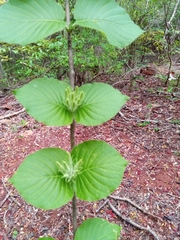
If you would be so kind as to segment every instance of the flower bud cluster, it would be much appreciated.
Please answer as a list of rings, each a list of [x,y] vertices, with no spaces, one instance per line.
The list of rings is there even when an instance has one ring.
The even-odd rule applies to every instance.
[[[73,163],[70,153],[69,156],[67,160],[64,160],[61,164],[60,162],[56,162],[59,168],[59,172],[63,173],[62,174],[62,178],[66,178],[64,179],[68,182],[73,181],[76,177],[77,175],[81,173],[82,165],[83,162],[82,159],[81,159],[75,163]]]
[[[73,90],[69,87],[65,89],[65,104],[68,109],[72,112],[75,112],[77,108],[81,105],[84,99],[84,93],[83,91],[79,91],[79,88],[76,86],[75,90]]]

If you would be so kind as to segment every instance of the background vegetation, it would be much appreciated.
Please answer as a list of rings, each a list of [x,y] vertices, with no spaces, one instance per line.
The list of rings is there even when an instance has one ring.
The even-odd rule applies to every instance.
[[[180,52],[180,8],[177,9],[170,25],[168,25],[178,0],[161,0],[163,1],[153,0],[149,1],[145,0],[119,0],[118,2],[129,14],[135,23],[141,27],[146,32],[129,46],[124,49],[120,50],[112,46],[106,41],[105,37],[96,31],[89,29],[81,29],[77,27],[73,39],[73,43],[75,70],[75,76],[76,84],[80,85],[84,82],[89,82],[95,79],[100,73],[111,74],[116,74],[120,75],[136,67],[142,66],[150,62],[157,64],[170,63],[172,60],[172,56],[177,56]],[[0,42],[0,89],[2,90],[7,88],[12,89],[24,84],[34,78],[39,77],[54,77],[60,79],[66,79],[68,74],[67,65],[68,67],[67,50],[66,37],[64,32],[58,32],[44,40],[25,46],[12,45]],[[0,3],[1,4],[6,0],[1,0]],[[74,5],[75,0],[70,3]]]

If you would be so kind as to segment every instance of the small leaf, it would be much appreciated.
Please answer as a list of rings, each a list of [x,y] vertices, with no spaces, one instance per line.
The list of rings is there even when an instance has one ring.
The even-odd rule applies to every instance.
[[[65,90],[69,85],[65,82],[54,79],[42,78],[38,78],[40,79],[33,80],[21,88],[13,91],[13,92],[20,103],[25,107],[27,112],[33,117],[37,120],[46,124],[50,126],[62,126],[67,125],[72,123],[73,117],[71,112],[67,108],[64,104],[65,96]]]
[[[0,7],[0,41],[11,43],[15,43],[23,45],[35,42],[65,28],[66,24],[64,20],[65,14],[63,9],[61,5],[57,4],[56,1],[48,0],[10,0]]]
[[[91,84],[86,84],[80,87],[79,90],[84,92],[84,99],[81,106],[75,111],[74,116],[75,120],[79,123],[88,126],[92,126],[99,125],[107,121],[116,115],[120,109],[126,102],[126,101],[130,98],[125,95],[121,94],[120,91],[117,90],[110,86],[110,85],[102,83],[95,83]]]
[[[73,196],[73,191],[71,185],[66,182],[62,177],[61,173],[59,171],[57,162],[61,162],[69,157],[67,152],[59,148],[47,148],[38,151],[28,156],[19,167],[10,180],[10,181],[15,187],[19,192],[22,197],[29,203],[39,208],[46,209],[53,209],[58,208],[62,206],[68,202]]]
[[[78,145],[73,149],[71,153],[72,159],[77,161],[82,160],[81,170],[81,174],[80,172],[75,180],[75,191],[78,198],[82,200],[91,201],[99,200],[99,199],[107,197],[111,193],[119,186],[121,181],[123,177],[124,170],[128,163],[119,153],[118,151],[106,143],[106,142],[94,140],[90,140],[82,143]]]
[[[81,25],[79,26],[95,29],[105,34],[110,44],[122,48],[127,46],[139,36],[143,31],[131,20],[129,16],[123,8],[118,5],[118,3],[113,0],[93,0],[89,1],[85,0],[78,0],[75,6],[74,15],[76,20],[75,25]]]
[[[77,229],[74,240],[116,240],[119,238],[121,229],[121,226],[115,225],[117,224],[110,223],[106,220],[105,220],[98,218],[92,218],[94,219],[89,219],[83,222],[81,226]]]

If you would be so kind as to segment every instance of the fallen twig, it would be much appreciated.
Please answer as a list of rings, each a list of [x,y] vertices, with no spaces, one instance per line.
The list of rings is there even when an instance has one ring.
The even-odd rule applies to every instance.
[[[2,177],[2,182],[5,189],[7,193],[6,197],[5,198],[2,202],[0,206],[1,208],[5,202],[9,197],[12,192],[12,190],[9,191],[6,186],[5,183],[4,179]],[[11,198],[18,206],[22,206],[21,205],[12,195]]]
[[[113,199],[127,202],[139,210],[145,214],[150,216],[161,221],[163,221],[160,217],[156,216],[155,215],[148,212],[143,209],[138,205],[130,200],[130,199],[118,197],[116,196],[110,195],[109,197]]]
[[[112,130],[114,134],[118,140],[119,142],[123,142],[122,141],[117,135],[114,129],[112,127]]]
[[[2,182],[5,189],[8,194],[9,192],[9,191],[6,186],[5,183],[5,182],[2,176]]]
[[[2,202],[1,201],[0,207],[4,206],[3,205],[9,197],[12,192],[12,191],[13,190],[9,191]]]
[[[95,79],[101,75],[105,73],[104,72],[103,70],[102,72],[100,72],[93,77],[93,78],[89,80],[89,84],[90,83]]]
[[[140,69],[137,67],[132,69],[131,69],[123,75],[120,76],[121,80],[122,79],[130,73],[134,74],[132,75],[134,76],[136,75],[132,72]],[[123,82],[122,81],[122,80],[119,81],[112,84],[113,87],[118,84]],[[130,82],[132,81],[127,81]],[[130,67],[129,66],[129,68],[130,68]]]
[[[110,202],[109,200],[108,202],[107,202],[109,206],[115,214],[121,218],[122,220],[127,222],[133,226],[141,230],[143,230],[151,234],[152,236],[153,234],[154,239],[159,240],[159,238],[155,232],[151,229],[150,230],[149,225],[147,228],[140,225],[134,222],[130,219],[126,218],[123,216],[121,214]]]
[[[167,121],[162,121],[154,119],[155,120],[151,119],[140,119],[137,117],[132,115],[128,115],[128,117],[127,117],[120,111],[118,112],[119,114],[124,120],[129,121],[136,121],[137,123],[144,122],[154,123],[158,124],[157,123],[165,124],[169,123],[172,124],[174,123],[168,120],[172,119],[172,117],[165,119]],[[168,127],[168,128],[160,130],[159,131],[159,132],[167,130],[172,127]]]
[[[1,208],[9,197],[12,192],[12,190],[8,192],[8,193],[2,202],[1,202],[0,206]]]
[[[107,198],[106,200],[95,212],[97,213],[106,205],[109,200]]]
[[[172,128],[171,126],[168,127],[160,130],[157,132],[161,132],[166,131]]]
[[[160,95],[161,94],[168,95],[173,97],[180,98],[180,92],[167,92],[159,90],[155,91]]]
[[[118,112],[121,117],[128,121],[129,119],[125,117],[125,115],[120,111]]]
[[[9,191],[6,186],[3,178],[2,177],[2,182],[5,189],[7,193],[7,194],[2,202],[1,201],[0,207],[4,206],[3,205],[9,197],[12,192],[12,190]]]
[[[25,108],[21,109],[20,111],[9,114],[5,115],[6,116],[1,116],[0,119],[1,121],[3,119],[12,117],[24,112],[25,112]]]
[[[140,119],[136,122],[140,123],[138,122],[143,122],[156,123],[160,123],[160,121],[156,120],[147,119],[143,120],[144,119]]]

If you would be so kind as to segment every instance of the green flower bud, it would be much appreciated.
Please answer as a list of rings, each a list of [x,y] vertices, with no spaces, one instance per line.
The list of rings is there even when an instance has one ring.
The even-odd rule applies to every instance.
[[[79,98],[82,102],[84,99],[85,94],[83,93],[85,92],[81,91],[79,97]]]
[[[72,109],[73,113],[77,108],[76,103],[74,100],[72,103]]]
[[[77,85],[75,89],[76,90],[74,90],[69,87],[68,86],[65,90],[65,106],[72,112],[74,112],[80,105],[84,99],[84,93],[83,91],[79,91],[79,89]]]
[[[77,176],[77,175],[81,173],[82,166],[83,162],[82,159],[81,159],[75,163],[75,160],[74,163],[72,159],[70,155],[70,153],[68,159],[64,160],[62,163],[56,162],[59,168],[59,172],[61,172],[62,176],[63,179],[64,177],[67,182],[74,181],[74,180]]]
[[[79,89],[77,85],[75,88],[75,95],[78,95]]]

